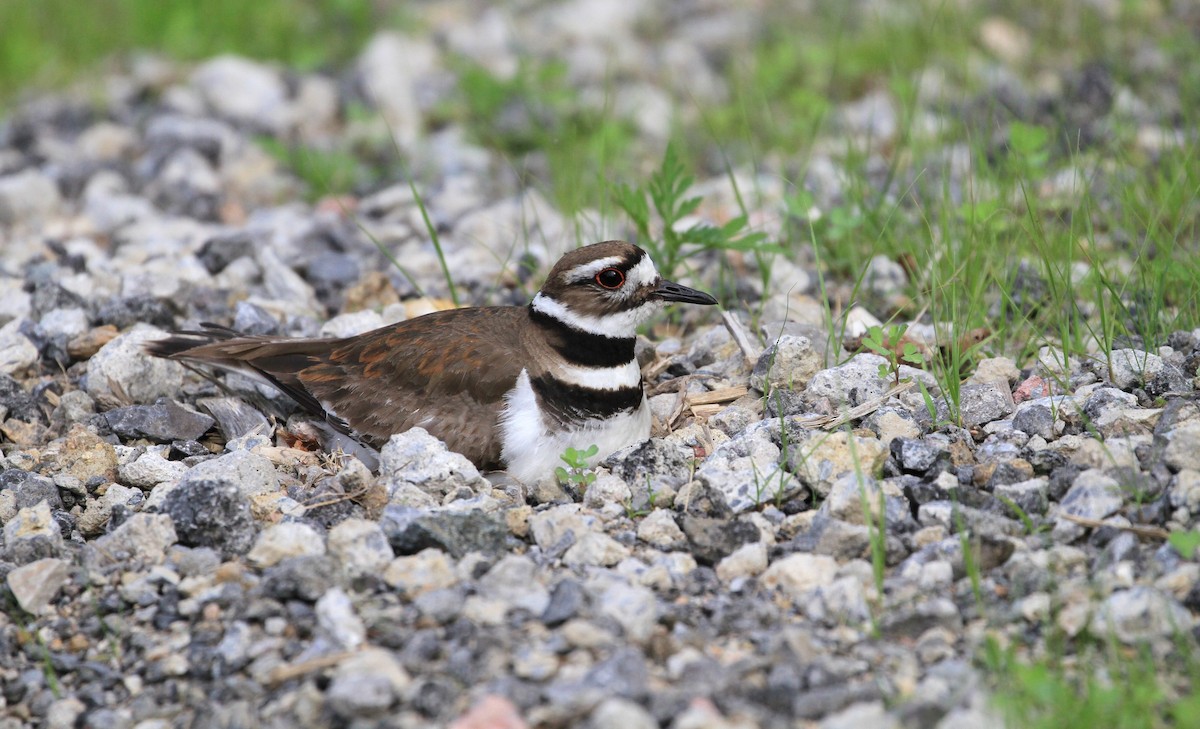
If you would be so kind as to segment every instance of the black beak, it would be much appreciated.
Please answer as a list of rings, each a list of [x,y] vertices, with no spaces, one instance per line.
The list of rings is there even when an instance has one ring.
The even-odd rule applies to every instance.
[[[654,293],[657,298],[664,301],[709,305],[714,305],[719,302],[711,295],[671,281],[661,280]]]

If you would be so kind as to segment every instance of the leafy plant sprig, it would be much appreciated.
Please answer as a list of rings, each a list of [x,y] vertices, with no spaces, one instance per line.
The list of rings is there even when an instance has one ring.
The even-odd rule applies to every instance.
[[[653,173],[645,187],[620,184],[614,189],[614,198],[636,227],[640,243],[648,249],[664,276],[672,277],[685,258],[705,250],[734,250],[754,252],[782,252],[779,247],[767,244],[765,233],[748,231],[748,215],[740,215],[719,226],[697,223],[679,231],[679,222],[696,211],[703,200],[700,196],[688,196],[695,179],[686,173],[675,145],[670,143],[658,170]],[[661,238],[651,235],[652,207],[662,224]]]
[[[595,443],[586,449],[580,450],[570,446],[560,455],[560,459],[567,464],[566,468],[560,466],[555,469],[555,474],[560,484],[572,486],[582,491],[595,481],[596,475],[591,469],[588,459],[598,454],[598,447]]]
[[[900,367],[905,364],[923,368],[925,361],[925,357],[913,342],[903,340],[908,325],[898,324],[889,326],[886,330],[881,326],[871,326],[862,338],[862,346],[885,358],[887,362],[879,365],[879,374],[882,379],[892,378],[894,386],[901,384]]]

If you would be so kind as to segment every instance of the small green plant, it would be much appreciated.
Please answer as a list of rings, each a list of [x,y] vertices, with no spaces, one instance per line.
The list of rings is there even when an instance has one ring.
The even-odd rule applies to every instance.
[[[1200,530],[1190,530],[1188,531],[1175,531],[1170,533],[1168,537],[1168,542],[1172,548],[1176,550],[1184,559],[1193,559],[1196,555],[1197,548],[1200,547]]]
[[[598,447],[595,443],[583,451],[570,446],[559,457],[568,466],[555,468],[555,474],[560,484],[572,486],[582,491],[595,481],[596,475],[588,464],[588,459],[595,456],[598,452]]]
[[[903,340],[908,325],[902,324],[893,324],[885,329],[881,326],[873,326],[868,329],[862,340],[863,346],[885,358],[887,362],[878,366],[881,379],[891,378],[895,386],[901,384],[900,370],[902,365],[906,364],[918,367],[924,366],[925,358],[913,342]]]
[[[748,232],[748,215],[739,215],[719,227],[698,222],[680,231],[680,222],[697,210],[702,201],[701,197],[688,195],[694,180],[686,172],[675,145],[669,144],[662,163],[644,188],[620,184],[613,190],[614,199],[636,227],[640,243],[649,250],[664,277],[672,277],[685,258],[705,250],[736,250],[756,253],[780,252],[779,246],[766,245],[766,235],[760,232]],[[661,237],[651,234],[652,206],[662,225]]]

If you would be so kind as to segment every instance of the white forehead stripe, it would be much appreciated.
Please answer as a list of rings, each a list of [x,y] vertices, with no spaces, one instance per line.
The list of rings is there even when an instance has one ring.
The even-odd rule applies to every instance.
[[[659,277],[656,267],[648,254],[642,257],[638,264],[627,272],[627,279],[636,286],[655,282]]]
[[[586,263],[571,269],[567,276],[568,282],[575,282],[588,280],[592,278],[601,271],[607,268],[617,266],[625,260],[621,257],[617,256],[611,256]]]
[[[532,304],[533,309],[577,330],[612,338],[625,339],[635,337],[637,326],[659,309],[664,302],[651,300],[635,308],[611,313],[599,317],[576,313],[572,311],[560,302],[539,292],[533,299]]]

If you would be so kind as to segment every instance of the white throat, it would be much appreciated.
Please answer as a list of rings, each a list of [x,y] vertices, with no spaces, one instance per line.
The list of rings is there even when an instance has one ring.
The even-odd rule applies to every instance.
[[[635,337],[638,326],[656,312],[663,304],[658,301],[649,301],[635,308],[604,315],[600,317],[575,313],[558,301],[538,292],[532,300],[532,306],[534,310],[578,330],[611,338],[626,339]]]

